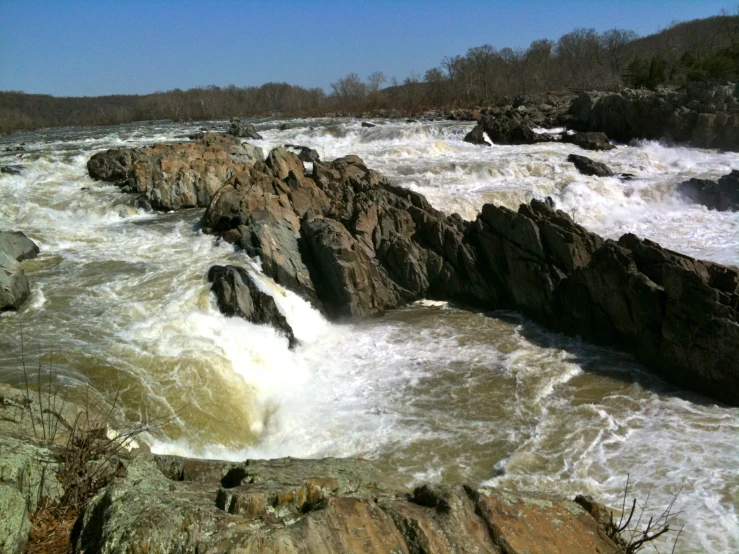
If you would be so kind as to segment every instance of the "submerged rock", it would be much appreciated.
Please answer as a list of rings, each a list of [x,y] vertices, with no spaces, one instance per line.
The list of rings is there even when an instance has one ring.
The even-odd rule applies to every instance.
[[[711,209],[719,211],[739,211],[739,170],[733,170],[731,173],[720,178],[717,182],[709,180],[694,178],[682,183],[677,187],[677,191],[692,202],[701,204]]]
[[[0,173],[3,173],[11,175],[20,175],[22,172],[22,166],[14,165],[10,165],[8,166],[4,166],[0,167]]]
[[[580,173],[584,175],[604,177],[613,176],[614,174],[606,164],[591,159],[584,156],[574,154],[570,154],[567,159],[567,161],[573,163]]]
[[[242,463],[196,460],[165,456],[139,455],[127,464],[125,473],[88,503],[77,534],[76,551],[81,553],[166,552],[224,554],[228,552],[260,553],[265,552],[332,554],[346,553],[475,552],[491,554],[537,552],[593,552],[616,554],[617,548],[599,529],[597,521],[575,502],[553,496],[521,495],[495,489],[478,489],[460,485],[426,486],[411,492],[363,459],[300,460],[296,459],[250,460]]]
[[[261,291],[249,273],[244,268],[233,266],[212,266],[207,275],[208,281],[212,283],[212,290],[216,297],[219,310],[227,316],[237,316],[257,324],[268,324],[282,332],[288,337],[290,349],[298,344],[291,327],[271,296]]]

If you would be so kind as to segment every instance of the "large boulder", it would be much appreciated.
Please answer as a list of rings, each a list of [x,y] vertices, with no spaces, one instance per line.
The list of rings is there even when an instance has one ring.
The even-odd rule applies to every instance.
[[[257,131],[253,124],[247,122],[243,122],[238,118],[235,117],[230,120],[230,126],[227,132],[230,135],[240,138],[254,139],[258,140],[263,138]]]
[[[721,177],[717,182],[709,180],[693,178],[678,185],[677,191],[692,202],[701,204],[711,209],[719,211],[735,211],[739,210],[739,170],[734,170],[729,174]]]
[[[619,552],[592,515],[570,500],[544,495],[521,495],[501,490],[455,485],[424,485],[410,491],[366,461],[357,459],[298,460],[289,458],[266,461],[250,460],[242,463],[196,460],[164,456],[140,455],[127,464],[122,474],[87,505],[76,536],[76,552],[107,554],[148,554],[208,552],[212,554],[278,552],[289,554],[468,552],[494,554],[590,552],[613,554]]]
[[[570,154],[567,159],[568,162],[573,163],[580,173],[584,175],[591,176],[606,177],[615,175],[606,164],[591,159],[587,157],[574,154]]]
[[[267,324],[279,330],[287,336],[291,348],[298,344],[292,329],[285,317],[279,310],[272,296],[261,290],[246,269],[234,266],[215,266],[210,268],[207,275],[208,281],[212,283],[212,290],[216,297],[218,307],[221,312],[228,316],[237,316],[257,324]]]
[[[0,312],[10,310],[18,310],[30,296],[30,284],[20,262],[37,256],[39,252],[38,246],[21,232],[0,232]]]
[[[490,144],[486,139],[484,131],[482,125],[478,124],[468,133],[465,136],[463,140],[466,142],[477,145],[484,145],[489,146]]]

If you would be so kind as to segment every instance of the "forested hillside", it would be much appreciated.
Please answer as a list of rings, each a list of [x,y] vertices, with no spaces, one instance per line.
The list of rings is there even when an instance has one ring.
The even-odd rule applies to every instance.
[[[427,70],[424,75],[411,74],[402,81],[389,80],[379,71],[364,80],[354,72],[332,83],[330,95],[320,88],[309,89],[284,83],[268,83],[258,87],[212,86],[139,95],[121,95],[94,97],[57,97],[24,93],[16,91],[0,92],[0,133],[45,127],[112,124],[151,119],[191,120],[221,119],[237,115],[314,115],[334,113],[351,114],[390,112],[412,114],[426,109],[460,108],[492,104],[521,95],[568,89],[617,89],[624,86],[652,88],[664,84],[680,85],[697,81],[736,81],[739,77],[739,16],[722,15],[677,24],[641,39],[633,31],[614,29],[599,34],[593,29],[577,29],[556,40],[537,39],[526,49],[508,47],[497,49],[489,44],[472,47],[466,53],[446,56],[437,67]]]

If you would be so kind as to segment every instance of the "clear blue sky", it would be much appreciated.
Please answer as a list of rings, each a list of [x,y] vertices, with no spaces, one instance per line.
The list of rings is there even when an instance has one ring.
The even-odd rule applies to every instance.
[[[422,76],[425,70],[438,65],[444,56],[462,54],[470,47],[488,43],[496,47],[525,47],[537,38],[555,38],[578,27],[591,27],[601,31],[616,27],[633,30],[643,36],[677,21],[717,15],[722,8],[734,13],[737,2],[708,0],[528,1],[344,1],[161,1],[74,1],[0,0],[0,89],[68,96],[140,93],[213,84],[245,86],[274,81],[328,89],[331,82],[353,71],[364,78],[374,70],[402,79],[412,71]]]

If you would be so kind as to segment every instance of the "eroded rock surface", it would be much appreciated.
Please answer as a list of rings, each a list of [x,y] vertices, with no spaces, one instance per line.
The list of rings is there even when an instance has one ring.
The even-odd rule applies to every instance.
[[[426,553],[471,552],[497,554],[535,552],[618,552],[612,542],[598,533],[596,519],[573,502],[550,496],[521,496],[509,492],[454,485],[420,487],[411,492],[383,474],[367,461],[356,459],[332,459],[312,460],[284,459],[238,463],[194,460],[167,456],[139,455],[126,464],[125,474],[95,497],[86,508],[77,543],[78,552],[108,554],[227,552],[262,553]]]
[[[252,164],[263,161],[263,154],[260,148],[244,143],[229,135],[207,134],[201,139],[194,142],[155,145],[141,148],[112,149],[93,155],[87,165],[90,176],[96,179],[114,182],[125,191],[139,193],[154,209],[161,210],[177,209],[208,205],[215,192],[238,173],[246,171]]]

